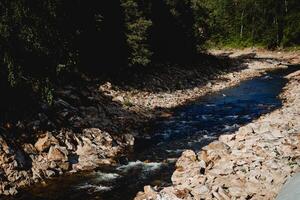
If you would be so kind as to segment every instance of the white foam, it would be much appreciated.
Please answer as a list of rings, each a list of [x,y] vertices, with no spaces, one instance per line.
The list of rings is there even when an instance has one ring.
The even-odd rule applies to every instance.
[[[224,127],[223,131],[231,131],[235,129],[241,127],[237,124],[233,124],[232,126],[226,125],[224,125]]]
[[[215,104],[207,104],[204,106],[209,107],[215,107],[217,105]]]
[[[115,173],[107,173],[99,172],[95,172],[96,177],[97,176],[96,180],[99,181],[110,181],[116,179],[120,177],[120,175]]]
[[[100,185],[96,185],[90,184],[85,183],[85,184],[77,186],[76,188],[82,190],[88,190],[94,192],[108,191],[112,189],[112,187]]]
[[[171,153],[177,153],[175,154],[181,153],[186,150],[184,149],[178,149],[174,150],[166,150],[166,152]]]
[[[262,78],[264,79],[272,79],[272,77],[268,75],[267,75]]]
[[[217,136],[209,135],[203,135],[203,138],[206,139],[214,139],[219,138]],[[202,140],[201,138],[200,141]]]
[[[226,116],[225,118],[230,119],[236,119],[240,116],[236,115],[228,115],[230,116]]]
[[[160,169],[162,165],[162,163],[154,162],[150,162],[148,163],[142,162],[138,160],[139,161],[130,162],[126,165],[123,165],[117,168],[117,170],[125,172],[129,171],[131,169],[137,168],[141,169],[146,172],[153,171]]]
[[[207,115],[201,115],[201,117],[203,120],[207,120],[207,118],[208,120]]]
[[[249,115],[245,115],[240,118],[247,119],[251,119],[251,116]]]

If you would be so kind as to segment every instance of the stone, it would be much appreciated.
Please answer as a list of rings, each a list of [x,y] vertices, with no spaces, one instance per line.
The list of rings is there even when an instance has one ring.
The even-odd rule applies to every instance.
[[[205,174],[206,165],[205,161],[201,160],[199,163],[200,169],[200,174]]]
[[[133,199],[136,200],[157,200],[157,193],[153,190],[151,186],[145,186],[144,188],[144,192],[142,192],[138,193],[138,195]]]
[[[96,128],[92,128],[88,129],[83,129],[83,135],[79,138],[80,137],[75,137],[77,144],[75,153],[78,158],[77,163],[73,164],[73,170],[90,170],[95,168],[101,165],[112,164],[113,160],[109,158],[115,157],[120,150],[120,146],[114,146],[113,139],[108,133]]]
[[[199,193],[201,194],[205,194],[209,193],[209,190],[206,185],[202,185],[198,188],[197,188]]]
[[[51,161],[49,165],[49,168],[53,169],[57,167],[57,163],[55,161]]]
[[[231,174],[233,171],[233,166],[234,166],[232,161],[228,161],[224,159],[223,160],[217,163],[210,171],[212,173],[214,173],[220,175],[224,175]]]
[[[175,189],[172,187],[169,187],[165,188],[159,193],[158,198],[159,196],[158,200],[182,200],[176,196],[176,191],[177,193],[176,189]]]
[[[23,145],[23,149],[25,153],[30,154],[38,154],[38,152],[36,148],[31,144],[26,143]]]
[[[224,200],[230,200],[231,199],[228,194],[224,191],[222,187],[219,187],[218,189],[218,193],[222,198]]]
[[[120,103],[124,103],[125,100],[124,99],[122,96],[117,96],[113,98],[112,101]]]
[[[253,128],[249,125],[247,126],[243,126],[239,128],[238,133],[239,134],[243,135],[244,136],[248,135],[253,133]]]
[[[229,189],[228,187],[229,194],[234,197],[241,197],[243,194],[243,189],[240,187],[230,187]]]
[[[11,187],[9,190],[9,194],[12,195],[16,195],[18,192],[16,188],[17,187]]]
[[[191,162],[193,162],[197,161],[197,158],[195,152],[191,150],[186,150],[188,151],[184,151],[179,159],[177,160],[176,165],[177,168],[184,168],[188,166]]]
[[[124,137],[123,135],[126,144],[130,146],[133,146],[135,141],[135,138],[130,134],[124,134]]]
[[[227,144],[229,142],[235,139],[236,137],[236,135],[234,134],[231,134],[227,135],[222,135],[219,137],[219,141]]]
[[[59,164],[58,162],[58,167],[63,171],[68,171],[70,168],[70,163],[68,162],[60,162]]]
[[[54,177],[56,174],[54,171],[50,170],[46,170],[45,173],[47,177]]]
[[[68,159],[68,152],[66,148],[64,147],[58,146],[60,145],[54,145],[56,146],[51,146],[49,150],[48,155],[47,157],[49,161],[67,161]]]
[[[214,141],[207,146],[203,148],[201,152],[198,154],[198,158],[206,162],[207,166],[209,166],[209,163],[212,163],[224,156],[226,156],[230,154],[231,153],[231,149],[229,146],[222,142],[218,141]]]
[[[270,132],[272,129],[270,125],[270,122],[259,122],[261,123],[257,123],[255,127],[253,127],[253,131],[258,134],[267,133],[265,132]]]
[[[9,146],[5,139],[0,135],[0,150],[3,150],[6,154],[10,154],[13,153],[13,149]]]
[[[43,152],[49,149],[51,145],[53,145],[58,144],[58,140],[49,132],[47,132],[44,136],[38,139],[34,146],[35,146],[35,147],[39,152]]]

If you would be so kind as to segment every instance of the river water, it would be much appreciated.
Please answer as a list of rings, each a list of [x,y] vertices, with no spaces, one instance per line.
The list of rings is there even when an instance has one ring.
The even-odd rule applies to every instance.
[[[113,167],[102,168],[95,172],[77,174],[69,176],[65,176],[57,178],[24,191],[15,197],[10,198],[16,200],[122,200],[132,199],[138,191],[142,190],[144,185],[150,185],[166,186],[170,184],[170,178],[172,174],[176,160],[185,149],[192,149],[198,151],[205,145],[218,138],[219,135],[231,133],[236,130],[242,125],[249,123],[263,114],[267,113],[281,106],[281,102],[278,96],[287,81],[282,77],[294,70],[292,69],[282,69],[271,72],[260,77],[245,81],[237,86],[203,97],[194,102],[174,110],[174,114],[171,118],[158,121],[154,123],[150,135],[155,136],[150,139],[142,139],[138,140],[134,150],[128,159],[122,159],[119,166]]]

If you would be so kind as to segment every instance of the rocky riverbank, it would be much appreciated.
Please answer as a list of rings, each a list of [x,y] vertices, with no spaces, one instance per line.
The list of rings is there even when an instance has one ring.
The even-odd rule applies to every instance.
[[[232,199],[275,199],[281,187],[292,174],[300,171],[300,89],[299,85],[300,81],[300,71],[297,71],[285,77],[290,80],[281,96],[284,102],[283,107],[271,113],[261,117],[253,122],[240,128],[236,133],[220,136],[218,140],[211,143],[203,148],[200,152],[196,153],[190,150],[184,152],[178,160],[176,164],[176,170],[172,176],[172,186],[159,189],[148,186],[144,186],[144,191],[137,194],[135,200],[148,199],[158,199],[171,200],[184,199],[188,200],[213,199],[223,200]]]
[[[199,69],[193,70],[188,70],[169,67],[170,71],[166,73],[167,77],[152,76],[152,80],[146,80],[144,84],[147,85],[153,86],[157,86],[158,91],[149,90],[145,90],[114,88],[109,84],[103,85],[100,88],[104,93],[115,98],[115,100],[148,110],[150,109],[163,108],[172,108],[187,103],[187,101],[192,101],[208,93],[218,91],[237,84],[241,81],[258,76],[269,70],[280,68],[286,68],[288,65],[300,63],[300,57],[298,52],[272,52],[261,50],[246,49],[242,51],[223,51],[211,50],[210,53],[219,57],[229,58],[233,60],[236,66],[227,71],[218,70],[214,71],[208,66],[207,74],[200,73]],[[173,80],[165,81],[171,78],[175,78]]]
[[[44,181],[52,177],[84,170],[92,170],[101,165],[108,165],[117,164],[117,157],[123,154],[134,145],[134,137],[145,137],[140,130],[148,121],[161,117],[169,117],[172,113],[172,108],[179,106],[208,93],[238,84],[240,81],[260,75],[267,70],[285,67],[293,62],[285,59],[266,58],[257,53],[253,56],[253,52],[241,55],[231,56],[231,61],[225,66],[209,66],[203,70],[204,67],[185,69],[178,67],[169,67],[163,70],[149,73],[143,81],[138,81],[137,85],[117,84],[108,82],[104,83],[91,83],[78,86],[70,85],[57,89],[53,105],[50,107],[42,103],[22,120],[4,123],[0,127],[0,195],[15,195],[20,188]],[[220,52],[213,52],[224,59],[228,59],[228,55]]]

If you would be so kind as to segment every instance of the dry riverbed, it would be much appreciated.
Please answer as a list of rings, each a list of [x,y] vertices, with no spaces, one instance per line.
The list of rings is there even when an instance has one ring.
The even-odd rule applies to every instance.
[[[178,160],[176,164],[176,169],[172,176],[172,186],[164,188],[153,188],[149,186],[145,186],[143,192],[139,192],[135,200],[148,199],[158,199],[171,200],[184,199],[188,200],[213,199],[221,200],[234,199],[275,199],[279,191],[288,178],[295,173],[299,172],[300,159],[300,72],[299,70],[286,77],[289,81],[281,95],[284,103],[283,107],[270,113],[239,129],[236,133],[220,136],[218,140],[211,143],[203,148],[197,153],[190,150],[184,152]]]
[[[289,64],[297,63],[299,59],[299,54],[284,52],[280,54],[271,52],[272,57],[265,52],[254,52],[249,50],[236,55],[229,52],[212,51],[211,53],[220,56],[228,56],[239,63],[236,69],[231,71],[215,73],[212,65],[210,74],[216,74],[213,78],[200,74],[201,70],[189,69],[182,69],[174,67],[168,68],[168,73],[164,76],[153,76],[152,82],[147,83],[151,86],[156,85],[166,86],[161,90],[149,90],[121,87],[108,82],[104,84],[88,86],[81,88],[70,86],[59,89],[51,111],[41,106],[41,111],[35,115],[36,118],[19,122],[15,125],[9,125],[0,129],[5,131],[0,136],[0,195],[15,195],[20,188],[44,181],[52,177],[74,172],[94,169],[101,165],[107,165],[116,164],[116,157],[125,153],[134,143],[134,137],[139,135],[140,127],[148,121],[160,117],[167,117],[173,114],[171,109],[194,100],[208,93],[217,91],[238,84],[240,81],[258,76],[271,69],[284,68]],[[23,131],[19,131],[21,135],[17,137],[10,134],[9,127],[22,127],[29,127]],[[178,83],[173,80],[174,76],[181,79],[183,87],[177,87],[169,83]],[[194,159],[192,165],[198,162],[193,152],[187,152],[185,157]],[[26,131],[31,129],[40,132],[37,137],[34,133],[29,139]],[[204,160],[201,162],[207,174],[211,163]],[[65,128],[52,130],[59,124],[64,124]],[[183,165],[181,173],[185,176],[189,176]],[[39,130],[43,126],[52,128],[48,130]],[[198,163],[192,169],[198,169]],[[223,189],[217,189],[218,193]]]

